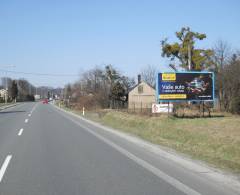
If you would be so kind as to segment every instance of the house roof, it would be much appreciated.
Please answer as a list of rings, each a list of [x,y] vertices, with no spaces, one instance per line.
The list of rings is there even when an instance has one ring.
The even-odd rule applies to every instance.
[[[131,88],[130,89],[128,93],[132,91],[134,89],[139,85],[143,83],[147,85],[154,90],[156,89],[154,88],[146,82],[145,81],[141,81],[141,82],[135,85]]]

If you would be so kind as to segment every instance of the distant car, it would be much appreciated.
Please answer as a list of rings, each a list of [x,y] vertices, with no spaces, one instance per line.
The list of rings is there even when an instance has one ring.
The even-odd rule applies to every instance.
[[[48,104],[48,99],[45,99],[41,102],[43,102],[43,104]]]

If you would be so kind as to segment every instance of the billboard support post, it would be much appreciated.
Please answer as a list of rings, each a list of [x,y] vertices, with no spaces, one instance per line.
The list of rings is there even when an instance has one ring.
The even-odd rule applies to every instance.
[[[168,118],[169,116],[169,100],[168,102]]]
[[[203,111],[203,118],[204,116],[204,111],[205,113],[204,105],[204,101],[202,101]]]

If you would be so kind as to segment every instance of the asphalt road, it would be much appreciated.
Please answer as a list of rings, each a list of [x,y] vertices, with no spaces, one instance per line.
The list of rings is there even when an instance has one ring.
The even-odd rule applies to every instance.
[[[195,172],[190,171],[180,166],[176,163],[160,157],[118,136],[102,130],[83,120],[63,112],[51,105],[47,105],[40,103],[25,103],[0,112],[0,195],[153,195],[212,194],[238,194],[225,185],[209,180]]]

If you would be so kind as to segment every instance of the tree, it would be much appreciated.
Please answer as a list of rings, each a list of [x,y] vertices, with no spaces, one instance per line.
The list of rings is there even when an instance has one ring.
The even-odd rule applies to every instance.
[[[19,78],[21,79],[18,79],[18,81],[14,81],[17,83],[18,94],[17,92],[18,101],[34,101],[34,97],[33,93],[35,88],[30,82],[23,78]],[[44,92],[44,89],[46,89],[49,87],[40,87],[38,88],[38,92],[41,91],[39,92]],[[42,97],[44,93],[41,93]],[[12,93],[12,90],[11,91]]]
[[[65,97],[63,98],[68,99],[70,98],[72,93],[72,89],[70,84],[67,84],[66,88],[65,86]],[[49,92],[48,91],[48,93],[49,93]]]
[[[225,41],[221,40],[218,40],[214,46],[212,50],[214,51],[213,60],[213,67],[215,72],[220,72],[223,68],[229,61],[232,54],[230,45]]]
[[[49,91],[48,90],[47,97],[49,100],[51,96]]]
[[[1,82],[4,88],[9,88],[7,89],[11,88],[12,80],[11,78],[7,77],[3,77],[2,79],[1,77]],[[10,91],[11,91],[11,90],[10,89]]]
[[[223,70],[226,65],[230,62],[231,55],[231,48],[228,43],[222,40],[218,40],[214,46],[213,49],[214,53],[213,58],[213,65],[211,68],[211,70],[215,72],[216,78],[216,88],[218,96],[220,110],[222,110],[223,99],[224,95],[224,75]]]
[[[118,72],[113,68],[111,64],[109,66],[108,64],[105,68],[105,76],[106,80],[109,85],[109,88],[110,92],[109,90],[110,104],[110,108],[114,107],[113,106],[113,102],[114,100],[112,95],[113,93],[113,87],[116,82],[117,82],[120,77]]]
[[[12,82],[11,93],[12,98],[16,103],[16,99],[18,95],[18,88],[17,83],[14,79]]]
[[[167,39],[161,41],[162,49],[162,57],[165,57],[170,58],[171,61],[178,59],[179,63],[179,66],[187,70],[202,70],[207,68],[212,65],[212,60],[211,58],[213,54],[213,51],[209,49],[196,49],[195,46],[195,42],[198,40],[202,40],[206,38],[206,35],[201,33],[191,31],[189,27],[183,27],[180,32],[176,32],[176,36],[179,41],[171,44],[167,43]],[[190,64],[190,67],[187,66]]]
[[[119,73],[113,68],[111,64],[109,66],[108,64],[105,68],[105,77],[110,85],[111,87],[109,88],[112,88],[112,86],[116,80],[117,81],[119,78]]]
[[[103,68],[96,67],[87,71],[82,73],[80,78],[78,81],[71,85],[71,101],[75,103],[80,107],[84,106],[89,109],[95,108],[96,109],[100,107],[103,108],[111,108],[117,105],[122,107],[127,100],[127,95],[130,89],[135,83],[134,79],[128,77],[121,74],[111,65],[108,65]],[[67,90],[68,86],[65,86],[65,95]]]
[[[121,78],[120,79],[125,89],[125,90],[127,94],[134,85],[135,85],[135,81],[134,78],[131,78],[127,76],[121,76]]]
[[[118,82],[115,83],[112,88],[111,98],[114,100],[123,101],[125,101],[126,96],[125,96],[126,94],[125,89],[123,85],[123,84],[118,81]]]
[[[223,89],[224,93],[223,100],[224,109],[227,111],[231,111],[229,112],[240,114],[240,87],[239,89],[240,83],[240,76],[239,78],[240,72],[240,56],[236,54],[233,54],[231,59],[229,63],[225,66],[223,68],[223,84],[224,82]]]
[[[152,65],[150,65],[146,66],[143,70],[142,68],[141,74],[142,80],[143,80],[150,85],[150,86],[155,87],[156,81],[156,76],[157,72],[156,67]]]
[[[18,80],[18,85],[19,91],[18,93],[20,94],[18,94],[20,98],[20,99],[24,99],[24,96],[25,98],[28,94],[29,84],[27,80],[23,78]]]

